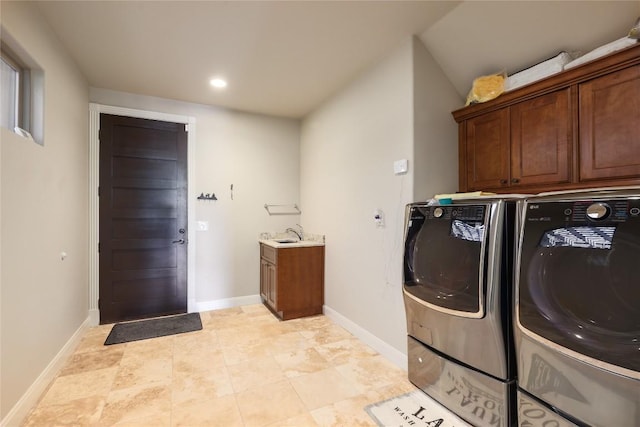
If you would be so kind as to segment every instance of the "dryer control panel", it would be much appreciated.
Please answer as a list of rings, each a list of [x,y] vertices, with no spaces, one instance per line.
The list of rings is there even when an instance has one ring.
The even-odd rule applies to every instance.
[[[640,200],[613,200],[596,200],[560,201],[536,203],[530,203],[527,208],[526,216],[528,221],[539,222],[548,222],[563,221],[567,223],[573,223],[588,224],[604,222],[613,222],[618,223],[636,219],[640,219]]]

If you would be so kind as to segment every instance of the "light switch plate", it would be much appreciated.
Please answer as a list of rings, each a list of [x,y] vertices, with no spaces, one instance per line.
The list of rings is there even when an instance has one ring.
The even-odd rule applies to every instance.
[[[395,175],[406,174],[408,170],[408,160],[406,159],[402,159],[394,162],[393,166]]]
[[[197,230],[200,231],[207,231],[209,227],[208,221],[197,221]]]

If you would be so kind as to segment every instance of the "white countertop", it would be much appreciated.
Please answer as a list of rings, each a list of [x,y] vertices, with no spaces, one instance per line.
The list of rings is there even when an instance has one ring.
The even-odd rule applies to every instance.
[[[274,239],[259,239],[259,243],[260,243],[276,248],[287,248],[302,247],[321,246],[325,246],[324,242],[311,240],[306,240],[291,242],[283,243],[278,241]]]
[[[310,247],[311,246],[325,246],[325,236],[316,234],[304,233],[302,240],[299,240],[290,234],[284,233],[261,233],[258,240],[261,243],[276,248]],[[286,242],[281,241],[286,239]]]

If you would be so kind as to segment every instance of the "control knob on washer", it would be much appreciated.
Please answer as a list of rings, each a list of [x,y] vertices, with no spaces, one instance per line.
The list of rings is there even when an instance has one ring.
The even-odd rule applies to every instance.
[[[589,206],[586,211],[587,217],[593,220],[603,220],[607,218],[611,212],[611,208],[605,203],[594,203]]]

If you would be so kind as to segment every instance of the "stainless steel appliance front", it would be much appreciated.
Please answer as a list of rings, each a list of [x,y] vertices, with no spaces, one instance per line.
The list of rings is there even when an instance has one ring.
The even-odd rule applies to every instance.
[[[515,334],[518,353],[518,384],[520,388],[569,419],[591,426],[619,426],[634,427],[640,425],[640,285],[640,187],[542,196],[531,198],[521,204],[524,219],[516,265],[516,321]]]
[[[406,221],[403,289],[411,354],[420,348],[422,362],[409,361],[409,379],[444,405],[476,425],[492,425],[509,426],[516,422],[508,408],[515,407],[515,365],[511,314],[512,302],[511,283],[514,235],[515,200],[496,198],[495,199],[459,200],[450,205],[429,205],[423,202],[407,205]],[[455,396],[435,391],[437,387],[428,385],[423,366],[438,362],[442,359],[466,373],[462,376],[495,391],[491,395],[502,400],[494,422],[480,423],[469,414],[461,413]]]

